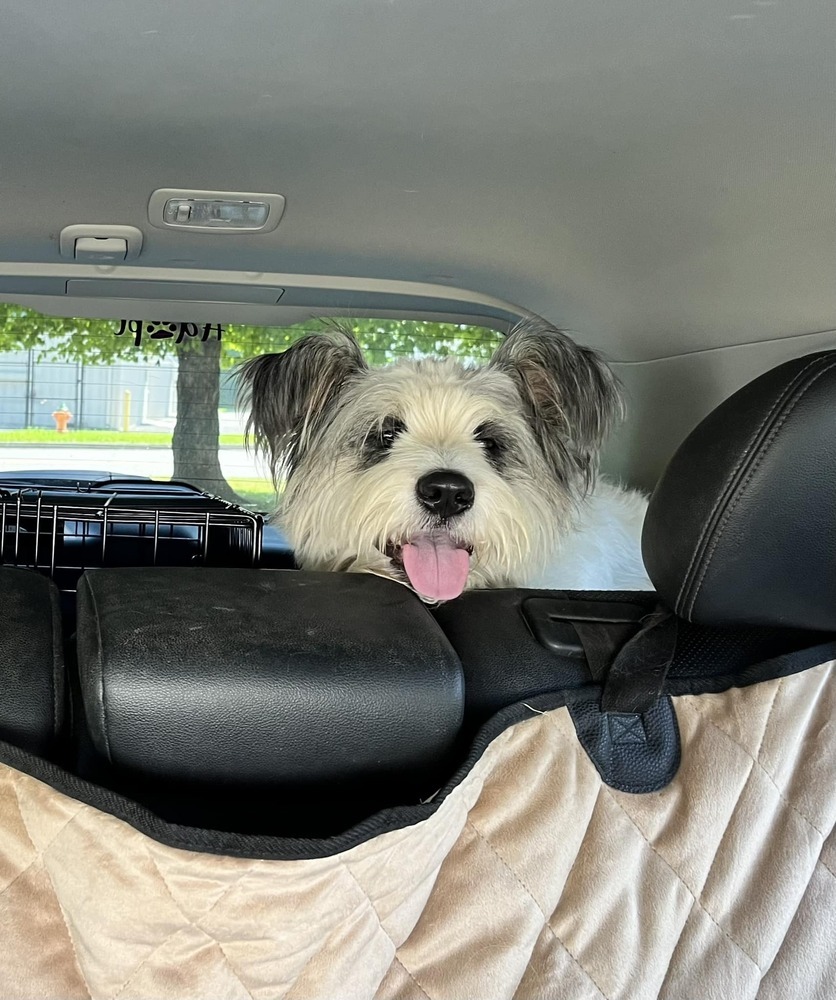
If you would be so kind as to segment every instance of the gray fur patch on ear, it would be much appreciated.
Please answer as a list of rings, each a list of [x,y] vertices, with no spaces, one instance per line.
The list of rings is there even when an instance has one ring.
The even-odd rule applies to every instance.
[[[325,332],[306,335],[282,353],[257,356],[238,367],[238,406],[249,411],[244,437],[268,457],[274,481],[283,473],[290,474],[322,427],[328,420],[347,383],[369,371],[360,346],[348,330],[336,327]]]
[[[517,385],[528,419],[540,446],[560,482],[580,479],[586,491],[591,487],[595,478],[601,446],[612,428],[624,414],[620,384],[611,370],[596,352],[578,345],[563,333],[542,320],[526,319],[515,326],[493,356],[488,366],[507,373]]]

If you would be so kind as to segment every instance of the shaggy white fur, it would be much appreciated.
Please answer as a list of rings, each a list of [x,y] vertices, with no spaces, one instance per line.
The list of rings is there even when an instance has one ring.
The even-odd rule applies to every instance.
[[[409,585],[428,603],[452,599],[466,589],[528,586],[561,589],[651,589],[640,556],[640,534],[646,501],[641,495],[595,478],[601,442],[620,413],[620,397],[614,376],[599,357],[545,324],[525,323],[510,334],[487,366],[470,367],[452,359],[406,360],[381,368],[369,368],[354,338],[342,331],[306,337],[282,354],[259,357],[243,366],[243,382],[256,440],[270,453],[274,469],[287,480],[278,520],[304,569],[376,573]]]
[[[580,506],[571,530],[562,539],[552,561],[544,572],[532,576],[527,585],[535,588],[573,590],[653,591],[653,586],[648,577],[641,556],[641,534],[648,501],[644,494],[615,485],[602,478]]]

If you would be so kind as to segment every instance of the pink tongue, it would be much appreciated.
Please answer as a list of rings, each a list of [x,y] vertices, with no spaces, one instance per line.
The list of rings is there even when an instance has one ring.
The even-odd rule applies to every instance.
[[[465,549],[457,547],[451,539],[443,535],[423,535],[402,546],[403,565],[411,585],[421,596],[434,601],[450,600],[459,596],[464,589],[469,571],[469,555]]]

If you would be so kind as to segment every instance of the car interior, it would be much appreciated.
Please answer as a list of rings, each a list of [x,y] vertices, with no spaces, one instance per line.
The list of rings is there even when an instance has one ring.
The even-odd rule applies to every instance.
[[[821,664],[836,640],[834,587],[832,362],[836,331],[832,12],[826,3],[708,2],[676,8],[651,0],[623,4],[384,2],[297,4],[251,0],[224,7],[199,2],[79,5],[3,3],[0,233],[0,740],[19,767],[172,843],[215,836],[210,849],[275,854],[277,838],[326,842],[412,823],[438,806],[497,734],[530,711],[570,704],[579,740],[612,786],[637,791],[664,788],[680,761],[671,696],[721,690]],[[484,360],[519,319],[541,317],[603,354],[626,389],[628,415],[605,449],[602,473],[653,494],[643,548],[656,593],[475,592],[428,610],[406,589],[375,577],[301,572],[272,517],[278,500],[264,464],[245,448],[234,400],[234,365],[336,318],[355,326],[372,361],[443,352]],[[648,736],[640,751],[606,737],[605,716],[641,716]],[[742,465],[750,472],[745,502],[728,501]]]

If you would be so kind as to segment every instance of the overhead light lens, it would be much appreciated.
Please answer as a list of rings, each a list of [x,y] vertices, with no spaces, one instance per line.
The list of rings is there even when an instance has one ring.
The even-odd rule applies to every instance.
[[[260,229],[265,225],[269,212],[269,206],[266,202],[227,200],[201,199],[181,199],[173,198],[166,202],[163,216],[165,223],[185,227],[227,229]]]

